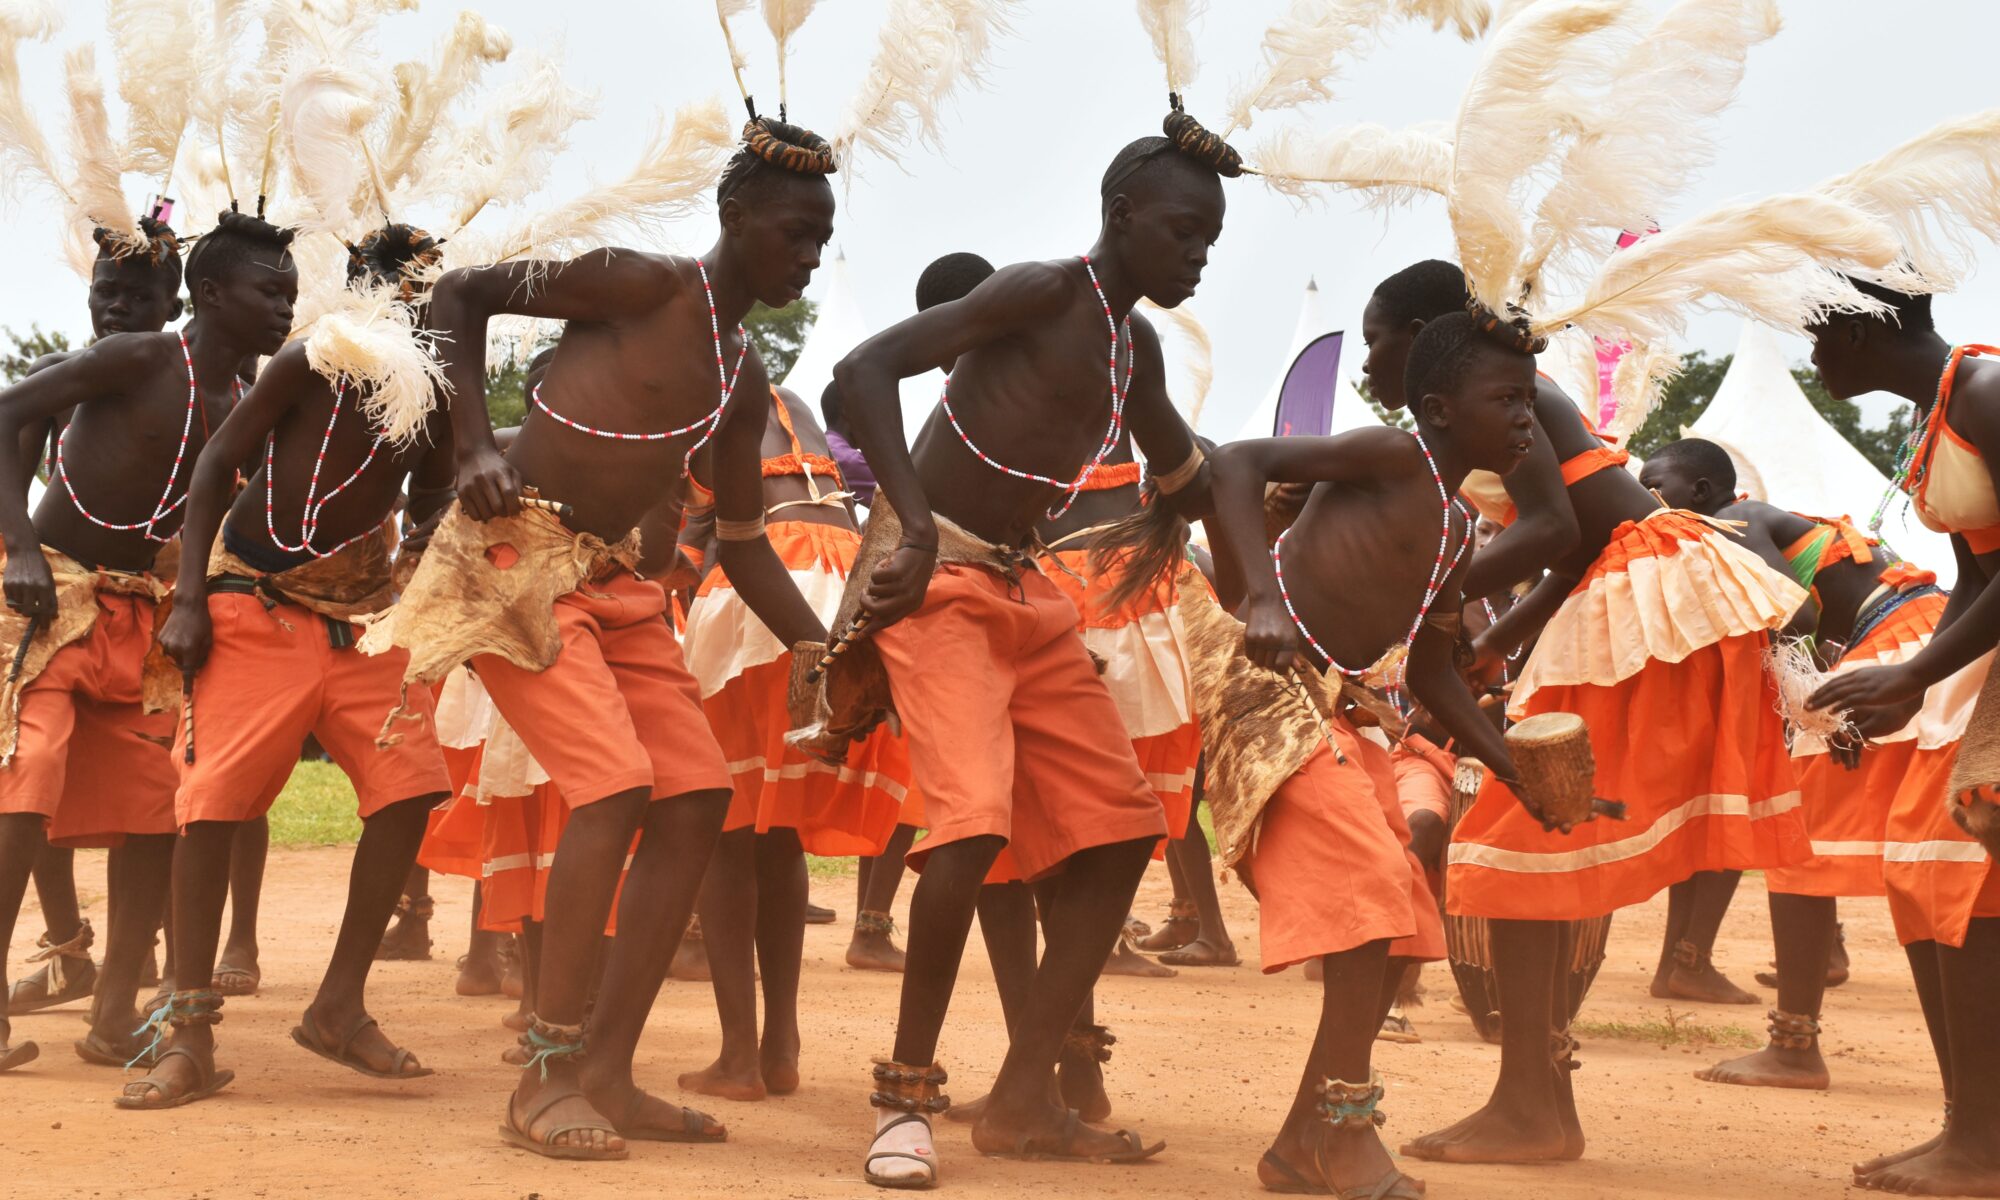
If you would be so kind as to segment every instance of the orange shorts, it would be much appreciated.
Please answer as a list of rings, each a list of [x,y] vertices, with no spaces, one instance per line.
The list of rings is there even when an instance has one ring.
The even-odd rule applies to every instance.
[[[41,673],[21,691],[17,747],[10,765],[0,769],[0,813],[36,813],[46,818],[49,841],[66,847],[115,845],[124,835],[174,833],[173,797],[176,779],[174,761],[165,744],[174,735],[174,713],[144,714],[140,702],[144,660],[152,641],[156,604],[144,597],[100,592],[97,618],[88,635],[54,653]]]
[[[893,696],[907,736],[916,785],[924,794],[930,833],[910,855],[913,866],[939,846],[982,834],[1005,837],[1024,878],[1031,880],[1056,870],[1073,852],[1097,846],[1166,835],[1161,804],[1140,770],[1124,725],[1077,632],[1077,610],[1044,576],[1027,569],[1014,584],[997,571],[948,563],[938,567],[922,607],[875,638],[889,674]]]
[[[213,650],[195,681],[191,720],[184,721],[172,756],[181,773],[174,809],[181,827],[197,821],[248,821],[267,813],[294,770],[307,735],[313,735],[353,783],[363,819],[400,800],[449,794],[450,782],[435,734],[429,690],[413,690],[407,700],[413,719],[397,721],[391,730],[395,745],[378,746],[384,719],[402,700],[405,652],[368,656],[352,646],[333,648],[328,620],[302,607],[286,604],[267,610],[259,596],[214,592],[207,599],[213,628]],[[190,724],[195,742],[195,762],[184,762]]]
[[[1185,559],[1166,572],[1149,589],[1115,608],[1107,600],[1123,574],[1118,568],[1100,573],[1093,568],[1088,550],[1058,550],[1048,556],[1057,561],[1045,577],[1080,610],[1079,629],[1087,649],[1105,664],[1102,676],[1123,721],[1142,770],[1165,811],[1169,838],[1184,838],[1192,815],[1194,782],[1201,751],[1201,730],[1194,706],[1184,629],[1177,608],[1179,575],[1195,569]],[[1164,858],[1165,842],[1155,849],[1155,858]]]
[[[653,800],[732,787],[727,765],[703,713],[697,685],[684,664],[681,649],[664,617],[668,599],[661,585],[620,569],[559,598],[553,606],[562,641],[558,659],[544,672],[527,671],[493,655],[478,655],[470,663],[493,701],[572,808],[635,789],[644,789]]]
[[[1394,770],[1384,749],[1359,737],[1342,721],[1328,726],[1346,761],[1338,761],[1324,742],[1267,803],[1254,847],[1244,861],[1259,898],[1263,971],[1276,972],[1298,963],[1387,938],[1391,955],[1429,961],[1446,957],[1442,920],[1420,863],[1407,851],[1408,833],[1396,795]]]
[[[1440,763],[1418,752],[1399,746],[1390,753],[1394,772],[1398,802],[1406,821],[1420,811],[1430,813],[1442,820],[1448,820],[1452,780]]]

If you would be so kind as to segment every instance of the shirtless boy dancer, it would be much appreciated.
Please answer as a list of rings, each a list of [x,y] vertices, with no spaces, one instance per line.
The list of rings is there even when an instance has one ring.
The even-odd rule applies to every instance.
[[[1622,467],[1624,454],[1607,449],[1558,387],[1538,376],[1535,400],[1536,446],[1502,482],[1519,517],[1468,565],[1465,594],[1485,595],[1537,574],[1568,527],[1581,534],[1532,593],[1480,637],[1476,669],[1511,652],[1538,629],[1544,630],[1516,685],[1510,716],[1562,710],[1584,716],[1592,736],[1599,796],[1628,805],[1629,821],[1595,821],[1568,832],[1548,830],[1516,801],[1511,789],[1491,778],[1459,825],[1449,854],[1448,891],[1451,912],[1488,917],[1500,995],[1503,1052],[1499,1083],[1491,1101],[1471,1118],[1405,1146],[1414,1156],[1447,1161],[1535,1161],[1580,1157],[1584,1145],[1569,1086],[1573,1047],[1566,1030],[1567,924],[1637,902],[1702,870],[1784,866],[1806,856],[1805,832],[1772,688],[1761,662],[1769,631],[1787,623],[1804,592],[1700,518],[1662,508]],[[1562,665],[1596,658],[1620,632],[1591,617],[1593,588],[1622,586],[1636,560],[1687,570],[1696,553],[1739,583],[1743,605],[1730,613],[1687,613],[1674,663],[1643,644],[1620,659],[1638,667],[1611,685],[1584,682]],[[1394,358],[1438,311],[1379,324],[1363,319],[1370,346],[1370,380],[1380,381]],[[1569,508],[1570,522],[1550,521],[1538,534],[1530,519],[1553,504]],[[1464,490],[1490,517],[1488,491],[1470,480]],[[1526,335],[1502,323],[1488,334],[1532,345]],[[1622,731],[1633,724],[1652,730],[1642,744],[1628,742]],[[1737,805],[1702,806],[1705,795],[1742,797]],[[1671,618],[1682,618],[1664,598],[1659,606]],[[1434,304],[1451,289],[1433,286]]]
[[[1278,438],[1230,444],[1216,454],[1214,480],[1220,578],[1240,572],[1249,593],[1247,629],[1224,617],[1221,626],[1260,672],[1204,661],[1198,678],[1218,835],[1260,903],[1266,972],[1316,958],[1323,963],[1324,1005],[1315,1044],[1284,1125],[1257,1172],[1271,1190],[1416,1198],[1423,1185],[1398,1173],[1376,1131],[1382,1090],[1371,1067],[1371,1048],[1407,963],[1444,957],[1443,928],[1420,863],[1410,851],[1388,752],[1357,737],[1340,701],[1339,675],[1357,675],[1399,644],[1409,649],[1407,685],[1433,716],[1503,781],[1516,778],[1505,745],[1455,670],[1457,588],[1467,572],[1473,521],[1455,494],[1468,469],[1508,472],[1527,455],[1533,435],[1533,358],[1483,338],[1463,312],[1432,321],[1409,352],[1407,395],[1417,419],[1416,436],[1385,428],[1326,438]],[[1314,485],[1296,521],[1266,553],[1264,495],[1271,482]],[[1299,693],[1311,687],[1331,692],[1334,704],[1324,719]],[[1273,790],[1242,782],[1279,765],[1291,768]],[[1215,641],[1191,620],[1190,641],[1203,649]],[[1262,693],[1270,698],[1252,712],[1240,699]],[[1282,736],[1302,720],[1309,737]],[[1276,675],[1303,668],[1286,686]],[[1273,747],[1299,748],[1285,759]]]
[[[1859,1186],[1907,1194],[2000,1196],[2000,1010],[2000,838],[1991,823],[1995,793],[1990,731],[2000,716],[1990,673],[1965,733],[1961,757],[1945,786],[1899,790],[1884,839],[1907,850],[1884,858],[1885,882],[1943,1077],[1947,1116],[1942,1134],[1916,1147],[1855,1167]],[[1905,662],[1842,673],[1810,700],[1811,705],[1850,710],[1857,723],[1871,726],[1948,687],[2000,642],[2000,590],[1991,582],[2000,568],[2000,506],[1994,503],[2000,459],[2000,367],[1991,363],[1992,347],[1948,344],[1935,330],[1929,298],[1860,286],[1893,307],[1888,316],[1838,316],[1813,329],[1815,365],[1830,391],[1841,398],[1888,390],[1917,406],[1908,462],[1897,481],[1928,528],[1951,532],[1959,576],[1929,644]]]
[[[177,531],[194,458],[228,412],[243,358],[275,350],[289,331],[296,275],[282,245],[251,231],[230,213],[188,259],[187,278],[197,314],[184,333],[130,333],[113,336],[0,394],[0,442],[14,446],[20,428],[72,412],[56,461],[57,480],[31,524],[17,455],[0,455],[0,536],[13,548],[42,545],[42,554],[10,553],[6,568],[9,642],[28,648],[21,673],[20,721],[11,764],[0,772],[0,911],[10,934],[31,865],[44,840],[126,834],[115,872],[122,882],[89,1050],[107,1059],[132,1047],[138,974],[158,923],[174,852],[172,718],[142,713],[141,676],[157,603],[166,589],[148,573],[159,547]],[[171,236],[162,230],[139,253],[173,253]]]
[[[833,230],[832,155],[822,138],[778,121],[753,121],[718,185],[720,236],[710,252],[695,260],[629,250],[595,251],[566,263],[515,263],[447,273],[435,289],[431,318],[455,349],[448,371],[459,460],[459,505],[443,521],[382,640],[413,648],[413,675],[432,680],[468,657],[497,706],[556,784],[572,811],[550,870],[529,1064],[508,1104],[502,1134],[511,1144],[556,1158],[624,1159],[627,1139],[722,1141],[718,1124],[641,1092],[631,1077],[633,1050],[688,919],[730,797],[730,777],[666,619],[663,588],[636,575],[636,529],[655,508],[679,504],[689,450],[713,439],[720,563],[760,620],[789,645],[825,634],[762,534],[763,492],[758,459],[771,387],[739,324],[756,301],[780,308],[801,295]],[[483,402],[486,321],[505,312],[567,321],[564,338],[519,435],[503,457],[494,445]],[[589,1026],[589,1057],[579,1060],[598,947],[634,832],[642,835],[620,898],[619,926]],[[475,579],[498,604],[480,607],[464,581]],[[524,486],[562,509],[524,507]]]
[[[449,471],[449,445],[442,413],[414,414],[409,436],[392,442],[382,433],[364,388],[326,379],[309,365],[307,341],[298,339],[275,355],[196,464],[176,606],[162,630],[161,645],[180,664],[192,700],[175,750],[181,777],[176,801],[175,978],[208,980],[219,938],[231,850],[239,824],[267,813],[298,760],[298,747],[310,733],[327,749],[356,787],[361,825],[340,932],[319,990],[291,1035],[304,1048],[370,1077],[412,1078],[431,1073],[386,1037],[364,1007],[366,977],[421,839],[427,813],[449,789],[426,694],[392,744],[377,744],[381,713],[398,702],[401,663],[359,654],[355,621],[386,608],[392,596],[384,528],[407,478]],[[214,991],[181,986],[157,1020],[173,1027],[172,1040],[152,1074],[127,1086],[117,1102],[127,1108],[167,1108],[212,1094],[233,1078],[214,1064],[214,1031],[222,1001]],[[437,252],[427,234],[393,224],[368,236],[357,250],[348,281],[396,287]],[[231,495],[239,465],[258,461],[263,460],[241,495]],[[266,241],[284,236],[264,226]]]
[[[92,996],[98,969],[88,953],[95,936],[81,910],[76,891],[73,847],[46,844],[34,863],[33,879],[47,930],[37,943],[41,949],[28,960],[45,964],[14,983],[7,993],[6,1015],[18,1015]],[[94,342],[120,333],[157,333],[182,314],[179,254],[121,253],[126,246],[100,230],[87,298]],[[25,489],[52,448],[57,421],[24,423],[21,433],[22,463],[21,483]],[[73,351],[45,355],[30,366],[29,375],[74,357]],[[164,226],[142,222],[154,234],[167,231]]]
[[[877,1131],[864,1168],[871,1183],[925,1187],[938,1177],[929,1117],[949,1107],[935,1050],[983,879],[1004,846],[1029,880],[1062,872],[1046,899],[1049,944],[973,1141],[983,1153],[1126,1162],[1157,1153],[1134,1133],[1093,1131],[1048,1099],[1049,1072],[1118,935],[1164,817],[1121,731],[1123,724],[1076,631],[1078,614],[1024,553],[1036,529],[1116,445],[1125,419],[1145,456],[1177,479],[1200,467],[1192,436],[1167,397],[1158,336],[1130,311],[1142,295],[1171,307],[1193,295],[1226,207],[1219,176],[1241,171],[1234,153],[1178,111],[1166,126],[1186,139],[1144,138],[1119,151],[1101,183],[1103,230],[1088,257],[1004,268],[965,298],[921,313],[865,342],[835,369],[841,396],[882,489],[870,521],[899,516],[902,542],[873,573],[862,605],[907,734],[931,826],[913,904],[894,1060],[875,1068]],[[951,365],[943,422],[933,417],[912,454],[903,432],[896,381]],[[941,534],[960,549],[940,564]]]

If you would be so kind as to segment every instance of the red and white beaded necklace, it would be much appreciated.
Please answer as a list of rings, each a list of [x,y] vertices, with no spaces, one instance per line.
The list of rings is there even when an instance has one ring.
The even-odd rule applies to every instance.
[[[1443,584],[1462,559],[1473,540],[1469,513],[1465,513],[1463,501],[1449,495],[1431,452],[1420,433],[1411,431],[1426,459],[1438,491],[1443,516],[1440,541],[1423,600],[1408,632],[1402,640],[1401,647],[1406,650],[1411,646],[1429,610],[1442,590]],[[1285,584],[1282,562],[1282,547],[1289,528],[1274,541],[1272,556],[1277,585],[1284,606],[1305,642],[1332,667],[1347,676],[1358,677],[1366,674],[1366,670],[1355,670],[1342,666],[1314,637],[1296,610]],[[1451,519],[1454,506],[1465,516],[1468,531],[1447,567],[1446,550],[1449,543]]]
[[[65,466],[65,449],[67,436],[73,426],[66,425],[56,441],[55,474],[75,508],[85,519],[102,528],[117,532],[137,531],[150,542],[163,543],[171,540],[172,534],[162,536],[154,532],[155,527],[184,504],[188,495],[184,492],[176,498],[173,494],[183,466],[197,412],[200,416],[205,440],[209,432],[206,412],[201,406],[194,364],[185,332],[177,334],[188,378],[188,407],[172,471],[151,517],[131,524],[104,520],[91,512],[76,493]],[[236,380],[232,387],[232,398],[241,399],[241,382]]]
[[[1010,476],[1066,489],[1066,497],[1059,505],[1051,507],[1046,514],[1051,520],[1060,517],[1071,507],[1087,482],[1119,444],[1123,435],[1123,416],[1136,358],[1131,338],[1129,314],[1121,325],[1116,320],[1089,258],[1086,254],[1081,259],[1099,300],[1111,337],[1108,370],[1112,399],[1112,410],[1108,428],[1098,451],[1073,480],[1066,481],[1009,467],[988,455],[973,442],[955,415],[949,397],[949,373],[941,390],[940,404],[952,427],[966,447],[985,464]],[[1127,363],[1123,386],[1119,381],[1117,362],[1121,333],[1127,349]]]
[[[598,429],[573,420],[556,412],[541,399],[539,383],[531,394],[531,400],[539,410],[563,425],[585,434],[614,440],[650,442],[663,441],[702,429],[702,435],[689,449],[684,459],[683,473],[696,452],[711,439],[734,391],[747,350],[747,338],[743,325],[738,324],[739,351],[734,370],[725,374],[725,361],[715,300],[704,262],[695,259],[706,294],[720,388],[720,402],[710,414],[684,427],[657,433],[630,433]]]
[[[275,529],[274,469],[275,431],[267,437],[265,470],[267,531],[274,545],[287,553],[307,553],[317,559],[330,557],[374,531],[371,527],[328,550],[320,551],[312,548],[324,507],[358,480],[371,464],[386,439],[380,433],[376,435],[360,465],[341,483],[316,500],[320,479],[330,443],[347,389],[345,381],[335,383],[333,405],[316,459],[302,509],[300,542],[295,545],[287,543]]]

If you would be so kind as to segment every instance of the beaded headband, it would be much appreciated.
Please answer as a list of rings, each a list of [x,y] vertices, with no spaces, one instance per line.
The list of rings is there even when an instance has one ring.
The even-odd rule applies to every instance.
[[[1467,310],[1481,334],[1507,348],[1533,355],[1539,355],[1547,349],[1550,338],[1533,333],[1527,311],[1517,304],[1508,304],[1508,315],[1503,317],[1476,299],[1468,298]]]
[[[393,223],[372,231],[356,243],[348,244],[347,281],[351,284],[366,277],[395,282],[400,302],[411,303],[416,297],[416,284],[421,273],[442,261],[444,242],[418,227]]]
[[[182,248],[181,238],[165,223],[149,216],[142,216],[137,223],[144,240],[135,241],[108,228],[100,226],[93,229],[93,240],[112,260],[121,260],[135,256],[144,256],[149,264],[156,267],[169,258],[178,258]]]
[[[1246,171],[1240,154],[1225,141],[1183,110],[1181,98],[1176,94],[1170,94],[1170,109],[1161,126],[1166,139],[1149,152],[1137,156],[1119,172],[1106,178],[1101,185],[1108,192],[1143,167],[1167,153],[1177,153],[1190,158],[1226,178],[1240,177]]]

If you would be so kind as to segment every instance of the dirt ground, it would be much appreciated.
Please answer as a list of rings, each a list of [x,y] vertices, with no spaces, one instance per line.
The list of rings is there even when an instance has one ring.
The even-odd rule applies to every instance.
[[[263,930],[264,992],[229,1004],[219,1036],[237,1082],[219,1098],[169,1113],[123,1113],[111,1105],[119,1074],[75,1059],[68,1042],[83,1031],[73,1009],[15,1018],[15,1037],[39,1040],[43,1058],[0,1081],[0,1192],[13,1196],[277,1197],[282,1196],[606,1197],[663,1189],[666,1196],[857,1197],[873,1194],[859,1176],[871,1118],[865,1102],[869,1058],[889,1045],[899,977],[845,968],[846,924],[810,928],[806,945],[804,1086],[795,1096],[747,1105],[696,1097],[732,1129],[727,1147],[635,1143],[628,1163],[584,1165],[546,1161],[503,1146],[493,1132],[516,1073],[496,1058],[510,1037],[498,1023],[512,1001],[456,998],[451,987],[470,897],[461,881],[439,879],[434,961],[377,964],[371,1010],[440,1074],[405,1084],[378,1084],[299,1051],[286,1037],[317,979],[338,918],[349,854],[337,848],[273,852]],[[1405,1163],[1439,1198],[1829,1197],[1848,1193],[1849,1162],[1930,1137],[1940,1112],[1939,1086],[1904,963],[1880,900],[1842,905],[1855,979],[1829,996],[1825,1039],[1836,1080],[1830,1093],[1734,1089],[1696,1082],[1690,1072],[1737,1049],[1586,1036],[1577,1090],[1591,1144],[1584,1162],[1551,1167],[1476,1167]],[[962,1125],[939,1125],[945,1188],[965,1198],[1087,1188],[1102,1200],[1169,1192],[1194,1198],[1255,1193],[1254,1168],[1294,1087],[1319,1009],[1318,989],[1294,972],[1266,977],[1249,965],[1162,980],[1110,979],[1100,988],[1098,1014],[1120,1037],[1108,1077],[1117,1115],[1169,1143],[1159,1160],[1136,1168],[1033,1165],[978,1158]],[[1425,1039],[1418,1045],[1377,1044],[1391,1144],[1458,1118],[1486,1096],[1499,1058],[1451,1008],[1448,971],[1428,970],[1429,1003],[1412,1014]],[[1662,1023],[1669,1007],[1645,995],[1663,918],[1664,899],[1617,917],[1608,961],[1582,1017],[1599,1025]],[[669,982],[640,1051],[640,1079],[671,1099],[677,1073],[709,1063],[719,1042],[708,985]],[[975,936],[942,1046],[960,1099],[980,1095],[1005,1050],[996,995]],[[1744,987],[1769,957],[1763,887],[1747,879],[1718,946],[1717,961]],[[1707,1028],[1762,1032],[1763,1009],[1680,1006]],[[1255,903],[1233,883],[1224,892],[1238,946],[1255,962]],[[1155,919],[1166,910],[1167,875],[1156,863],[1136,908]],[[852,919],[852,881],[817,880],[814,897]],[[102,853],[78,856],[85,897],[102,897]],[[31,900],[8,962],[18,974],[24,938],[41,928]]]

